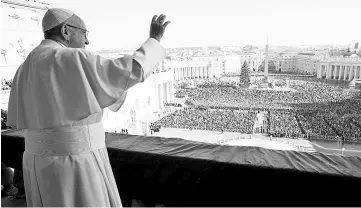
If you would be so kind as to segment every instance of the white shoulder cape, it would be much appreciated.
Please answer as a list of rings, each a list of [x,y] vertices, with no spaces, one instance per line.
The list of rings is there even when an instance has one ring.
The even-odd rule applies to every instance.
[[[144,81],[154,70],[165,57],[165,51],[158,41],[150,38],[135,52],[133,56],[125,56],[121,58],[113,59],[107,59],[103,57],[82,49],[64,48],[56,42],[51,40],[43,40],[28,56],[24,62],[19,68],[16,73],[12,83],[8,109],[7,126],[15,126],[19,129],[39,129],[55,127],[70,124],[85,118],[92,114],[101,112],[104,108],[108,107],[113,111],[118,111],[124,102],[126,97],[127,90],[136,84]]]

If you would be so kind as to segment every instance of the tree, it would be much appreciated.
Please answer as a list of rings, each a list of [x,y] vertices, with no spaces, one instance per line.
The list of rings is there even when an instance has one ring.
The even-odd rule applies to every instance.
[[[250,84],[249,65],[248,67],[248,65],[246,61],[245,61],[241,69],[241,72],[239,86],[242,88],[249,88]]]

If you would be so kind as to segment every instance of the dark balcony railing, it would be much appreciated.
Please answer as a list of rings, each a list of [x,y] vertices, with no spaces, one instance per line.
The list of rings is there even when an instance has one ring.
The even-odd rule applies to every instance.
[[[106,133],[106,141],[110,160],[124,206],[130,206],[132,199],[141,200],[145,206],[152,206],[158,203],[168,206],[296,206],[360,206],[359,193],[356,189],[361,186],[361,158],[356,156],[344,156],[319,153],[310,153],[291,151],[272,150],[255,147],[242,147],[217,145],[172,138],[148,137],[122,134]],[[5,164],[16,169],[21,169],[24,140],[22,132],[12,131],[14,132],[2,132],[1,145],[2,160]]]

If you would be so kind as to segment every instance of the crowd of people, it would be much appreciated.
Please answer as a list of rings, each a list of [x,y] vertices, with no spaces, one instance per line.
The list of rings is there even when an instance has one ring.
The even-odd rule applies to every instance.
[[[176,103],[172,103],[164,102],[164,106],[169,106],[178,107],[182,107],[182,104]]]
[[[13,80],[10,79],[10,80],[5,79],[1,79],[1,90],[10,90],[11,85]]]
[[[270,134],[277,137],[296,137],[302,134],[297,121],[295,117],[295,113],[289,110],[285,110],[281,111],[272,111],[269,115],[269,127],[270,125],[269,132]]]
[[[152,134],[154,132],[159,132],[159,130],[160,130],[162,126],[159,124],[158,123],[160,122],[153,122],[155,123],[151,123],[149,126],[149,128]]]
[[[256,114],[253,112],[246,112],[233,110],[213,109],[208,109],[186,108],[187,109],[178,110],[171,114],[151,124],[152,127],[156,127],[175,128],[181,128],[193,130],[195,129],[199,130],[222,131],[234,132],[247,133],[252,133],[254,123]]]
[[[337,136],[333,129],[325,121],[322,114],[304,113],[298,113],[297,116],[301,125],[302,130],[303,128],[304,133],[311,136],[316,135],[327,135],[333,137]]]
[[[124,134],[128,134],[128,129],[121,129],[121,132],[119,133]],[[117,133],[117,131],[114,132]]]
[[[2,130],[9,129],[14,129],[10,126],[5,125],[7,124],[7,111],[2,109],[1,110],[1,128]]]
[[[350,139],[353,138],[360,138],[361,136],[361,130],[360,126],[353,122],[351,121],[353,120],[348,117],[339,117],[329,116],[325,116],[324,119],[328,122],[331,127],[339,137]]]
[[[270,113],[270,129],[269,133],[274,136],[297,137],[301,137],[311,139],[333,140],[338,141],[338,140],[353,141],[357,140],[361,142],[361,126],[359,122],[359,118],[355,117],[339,117],[334,115],[311,112],[297,111],[275,111]]]
[[[289,87],[297,91],[290,92],[242,89],[238,87],[237,81],[228,78],[225,80],[207,81],[196,83],[197,88],[183,88],[179,87],[176,93],[180,97],[187,96],[186,105],[191,106],[182,110],[178,110],[154,123],[151,124],[150,129],[156,132],[162,127],[180,128],[247,133],[251,133],[255,118],[255,112],[262,110],[269,110],[268,125],[267,132],[274,136],[297,137],[303,137],[312,139],[351,140],[361,140],[361,101],[354,92],[348,91],[341,91],[336,87],[325,83],[288,78]],[[182,107],[179,103],[165,103],[165,106]],[[1,80],[4,86],[11,86],[11,80]],[[274,81],[286,84],[285,80],[270,78],[270,82]]]
[[[326,139],[337,140],[342,139],[349,140],[353,140],[357,139],[361,141],[361,127],[360,123],[361,107],[361,101],[353,91],[341,90],[335,86],[320,82],[288,78],[289,87],[295,90],[294,92],[258,90],[242,89],[238,87],[235,80],[218,81],[207,81],[197,85],[197,88],[191,89],[178,89],[178,92],[188,97],[186,104],[193,107],[197,112],[201,110],[207,109],[207,111],[220,109],[233,111],[246,110],[250,111],[265,110],[269,111],[269,125],[268,132],[275,136],[302,137],[317,139]],[[229,120],[220,119],[218,115],[204,114],[195,113],[192,111],[186,111],[182,113],[183,119],[177,119],[179,124],[171,126],[194,126],[198,128],[202,124],[197,124],[197,121],[202,122],[206,120],[209,126],[221,126],[226,129],[233,129],[228,126]],[[164,125],[174,122],[170,117],[167,122],[163,120]],[[215,125],[209,125],[210,120],[214,120]],[[248,127],[237,127],[235,129],[248,129]],[[282,80],[276,79],[276,82],[282,83]],[[345,115],[350,118],[341,118]],[[328,119],[330,114],[333,119]],[[244,123],[245,126],[249,125],[249,123]],[[219,124],[219,120],[224,124]],[[180,124],[185,122],[190,124]],[[203,118],[207,116],[212,118]]]
[[[1,82],[2,86],[8,85],[6,86],[11,86],[11,85],[13,81],[12,79],[1,79]]]
[[[291,109],[301,107],[305,104],[313,105],[319,103],[333,103],[351,99],[356,95],[352,92],[338,91],[332,86],[322,83],[318,83],[306,81],[294,80],[289,81],[290,88],[297,90],[294,92],[261,90],[240,89],[235,86],[227,87],[223,85],[219,86],[215,84],[210,84],[207,86],[202,85],[194,89],[180,89],[181,94],[186,94],[189,98],[189,102],[196,106],[200,105],[209,106],[224,106],[231,107],[254,108],[281,109]]]

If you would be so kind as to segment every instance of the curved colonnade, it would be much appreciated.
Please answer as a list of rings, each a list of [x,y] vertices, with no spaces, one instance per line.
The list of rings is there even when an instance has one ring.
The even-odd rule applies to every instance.
[[[207,79],[219,77],[221,76],[222,64],[221,62],[198,61],[195,61],[191,62],[172,62],[171,67],[171,69],[174,73],[174,79],[175,81],[188,79]]]
[[[317,78],[323,79],[322,78],[337,80],[351,81],[354,79],[361,79],[361,60],[358,61],[336,62],[332,62],[328,63],[322,62],[319,64],[319,68],[317,70]]]

